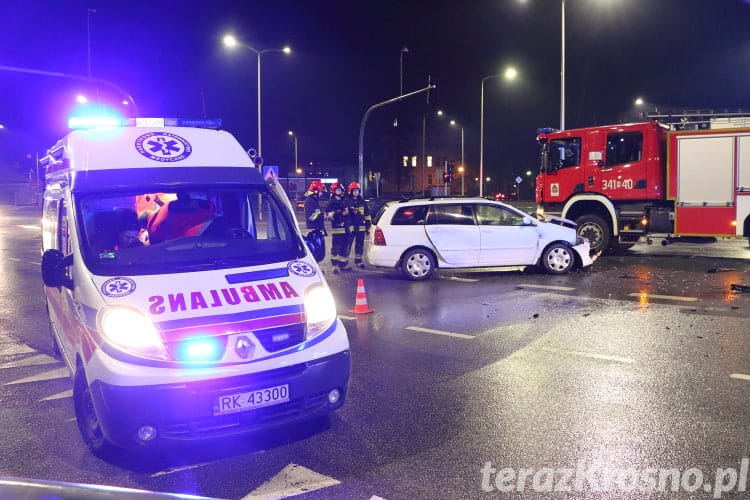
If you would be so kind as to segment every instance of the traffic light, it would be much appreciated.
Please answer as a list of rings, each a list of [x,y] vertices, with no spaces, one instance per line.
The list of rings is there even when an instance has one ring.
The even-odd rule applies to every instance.
[[[454,166],[452,163],[448,162],[447,165],[447,172],[452,176],[454,172]]]
[[[444,183],[448,183],[452,182],[452,174],[447,172],[443,174],[443,179]]]

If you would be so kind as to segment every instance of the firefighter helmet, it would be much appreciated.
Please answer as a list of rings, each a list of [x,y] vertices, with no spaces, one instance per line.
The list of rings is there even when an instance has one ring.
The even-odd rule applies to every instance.
[[[313,180],[310,185],[308,189],[308,191],[318,193],[324,191],[324,187],[321,181],[317,180]]]
[[[361,188],[359,183],[357,182],[351,182],[348,187],[348,192],[351,196],[353,190],[357,189],[358,190],[361,192]]]
[[[336,189],[341,189],[343,193],[343,185],[339,182],[333,182],[331,186],[331,190],[332,194]]]

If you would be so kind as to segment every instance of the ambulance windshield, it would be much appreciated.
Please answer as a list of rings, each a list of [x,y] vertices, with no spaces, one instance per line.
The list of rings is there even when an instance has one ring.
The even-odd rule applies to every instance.
[[[195,270],[228,268],[267,264],[292,260],[304,256],[304,249],[293,224],[289,210],[264,187],[233,188],[205,186],[182,186],[178,188],[152,187],[148,190],[86,195],[79,198],[84,252],[84,258],[93,273],[103,275],[118,275],[165,274]]]

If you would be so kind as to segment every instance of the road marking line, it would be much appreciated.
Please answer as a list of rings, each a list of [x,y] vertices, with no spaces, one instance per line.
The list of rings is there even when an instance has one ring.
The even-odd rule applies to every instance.
[[[0,343],[0,355],[9,355],[26,354],[39,352],[34,349],[24,344],[13,343],[9,343],[5,344]]]
[[[345,320],[356,320],[357,318],[352,316],[338,315],[339,318]]]
[[[471,283],[477,282],[480,280],[478,279],[463,278],[451,276],[447,276],[445,277],[441,277],[442,279],[455,281]]]
[[[447,336],[465,339],[473,339],[473,336],[457,333],[443,331],[425,328],[419,327],[410,326],[405,328],[408,330]]]
[[[42,373],[36,375],[13,381],[5,383],[4,385],[11,385],[34,382],[42,381],[65,378],[71,378],[67,368],[64,367]]]
[[[590,358],[631,364],[634,363],[634,359],[622,357],[598,354],[572,350],[557,348],[543,347],[542,350],[555,353],[572,355]]]
[[[734,373],[730,375],[730,378],[740,379],[743,380],[749,380],[750,382],[750,375],[738,373]]]
[[[53,395],[51,395],[41,399],[41,401],[49,401],[61,399],[70,398],[73,396],[73,391],[74,390],[70,389]]]
[[[9,368],[21,367],[28,366],[34,366],[54,364],[61,364],[61,362],[51,357],[44,354],[37,355],[15,361],[10,362],[0,365],[0,369]]]
[[[178,467],[161,471],[155,473],[150,475],[150,477],[157,477],[188,470],[199,468],[204,466],[209,465],[214,462],[206,462],[204,463],[194,464],[186,466]]]
[[[573,291],[576,289],[573,287],[546,285],[525,284],[521,284],[517,286],[520,288],[524,288],[545,289],[559,291]]]
[[[297,464],[290,463],[272,478],[262,484],[255,490],[242,497],[242,500],[269,499],[282,499],[324,488],[340,484],[340,481],[328,476],[321,474]]]
[[[664,295],[645,293],[637,293],[629,293],[627,297],[634,297],[643,298],[658,299],[671,300],[675,301],[692,302],[699,300],[694,297]]]
[[[25,261],[21,259],[17,258],[9,258],[8,260],[16,262],[24,263],[29,264],[41,265],[40,264],[39,262],[29,261]]]

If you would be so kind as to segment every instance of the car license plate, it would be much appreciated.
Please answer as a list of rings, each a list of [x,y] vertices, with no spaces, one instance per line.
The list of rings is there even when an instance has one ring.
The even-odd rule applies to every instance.
[[[289,401],[289,388],[287,384],[236,394],[219,396],[214,402],[214,416],[238,412],[246,411],[262,407],[271,406]]]

